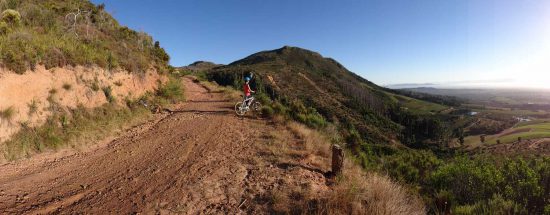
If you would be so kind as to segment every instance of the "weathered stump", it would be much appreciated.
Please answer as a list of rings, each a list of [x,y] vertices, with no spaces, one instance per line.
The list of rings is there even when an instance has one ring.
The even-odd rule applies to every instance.
[[[343,170],[344,160],[344,152],[340,145],[333,145],[332,148],[332,175],[335,176],[341,174],[342,170]]]

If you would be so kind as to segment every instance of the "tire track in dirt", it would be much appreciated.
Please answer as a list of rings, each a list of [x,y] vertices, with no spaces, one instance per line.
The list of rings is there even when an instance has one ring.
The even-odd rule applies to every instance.
[[[184,79],[187,102],[180,105],[169,115],[159,116],[157,120],[134,128],[104,146],[44,162],[44,159],[32,159],[0,166],[0,212],[10,214],[33,214],[56,213],[69,214],[80,213],[103,214],[156,213],[170,214],[175,213],[191,214],[202,213],[265,213],[265,206],[249,206],[256,194],[273,188],[278,183],[277,179],[292,170],[268,168],[249,161],[260,154],[255,144],[261,141],[266,132],[275,128],[266,121],[254,119],[244,119],[236,117],[232,110],[232,104],[224,100],[224,96],[218,93],[212,93],[190,79]],[[318,178],[320,184],[325,184],[320,173],[311,172],[306,174],[308,178]]]

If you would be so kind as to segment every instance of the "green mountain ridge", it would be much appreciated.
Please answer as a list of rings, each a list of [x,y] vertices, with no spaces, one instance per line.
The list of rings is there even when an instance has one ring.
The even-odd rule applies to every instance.
[[[379,86],[355,74],[333,59],[324,57],[318,53],[301,48],[286,46],[279,49],[259,52],[225,66],[215,67],[208,72],[211,79],[223,85],[232,85],[239,88],[245,75],[254,74],[256,79],[254,85],[261,91],[267,94],[274,99],[289,104],[297,100],[307,107],[313,108],[326,119],[341,126],[345,132],[357,130],[366,142],[378,144],[396,143],[401,139],[405,126],[398,120],[392,119],[398,114],[402,114],[401,107],[411,100],[423,105],[428,104],[432,106],[436,104],[395,94],[395,92]]]

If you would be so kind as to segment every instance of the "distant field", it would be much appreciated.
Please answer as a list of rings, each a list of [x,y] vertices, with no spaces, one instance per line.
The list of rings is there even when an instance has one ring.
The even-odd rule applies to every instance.
[[[534,116],[532,117],[542,116],[548,114],[548,112],[546,111],[540,111],[522,110],[518,109],[516,110],[512,110],[492,109],[480,109],[478,110],[473,110],[475,111],[489,113],[499,114],[503,115],[516,116]]]
[[[499,140],[503,143],[510,143],[516,141],[520,137],[525,140],[531,139],[550,138],[550,119],[543,119],[527,122],[523,122],[510,129],[508,129],[499,134],[493,135],[489,135],[485,137],[485,144],[496,144],[497,140]],[[470,136],[465,138],[465,145],[468,145],[472,147],[480,146],[480,136]]]
[[[421,114],[435,113],[446,110],[450,107],[430,102],[420,100],[412,98],[399,95],[392,94],[388,94],[393,98],[409,110],[413,112]]]

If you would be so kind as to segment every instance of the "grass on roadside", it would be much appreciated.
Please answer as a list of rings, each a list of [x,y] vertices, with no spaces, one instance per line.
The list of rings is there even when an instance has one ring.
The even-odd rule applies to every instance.
[[[421,199],[413,194],[403,186],[393,181],[388,177],[373,173],[367,173],[351,159],[346,159],[343,174],[337,177],[334,183],[329,190],[321,193],[315,192],[312,187],[303,185],[280,188],[273,190],[271,194],[270,209],[272,213],[279,214],[425,214],[425,207]],[[296,122],[287,121],[286,128],[300,140],[297,144],[291,143],[278,132],[273,132],[267,135],[270,140],[266,146],[266,150],[270,150],[273,156],[266,156],[274,162],[286,162],[291,159],[303,159],[307,157],[312,167],[324,170],[330,169],[330,148],[334,135],[338,136],[332,129],[326,128],[322,131],[314,130]]]
[[[183,88],[179,79],[173,78],[165,84],[160,85],[158,90],[154,93],[148,93],[136,100],[126,99],[125,105],[118,104],[112,94],[112,87],[104,87],[103,90],[109,102],[99,107],[88,109],[81,106],[74,109],[67,110],[56,105],[55,101],[51,97],[51,102],[55,108],[50,108],[54,113],[43,125],[36,127],[25,126],[9,140],[4,143],[0,149],[3,151],[4,158],[11,161],[32,156],[32,155],[49,150],[56,150],[65,147],[78,147],[96,142],[110,135],[112,135],[126,127],[138,124],[148,119],[152,116],[150,107],[144,107],[139,100],[145,100],[150,104],[155,104],[171,102],[178,102],[183,100]],[[8,108],[0,113],[0,117],[4,118],[8,118],[14,114],[13,108]],[[36,108],[36,104],[32,103],[28,105]]]
[[[147,109],[137,106],[133,108],[122,107],[111,104],[106,104],[102,106],[90,110],[83,107],[79,107],[69,112],[71,113],[57,114],[49,118],[44,125],[37,127],[24,127],[8,141],[4,143],[4,157],[8,160],[15,160],[27,157],[50,149],[55,150],[68,146],[75,147],[92,143],[99,140],[120,130],[126,126],[133,125],[149,118],[151,114]]]

